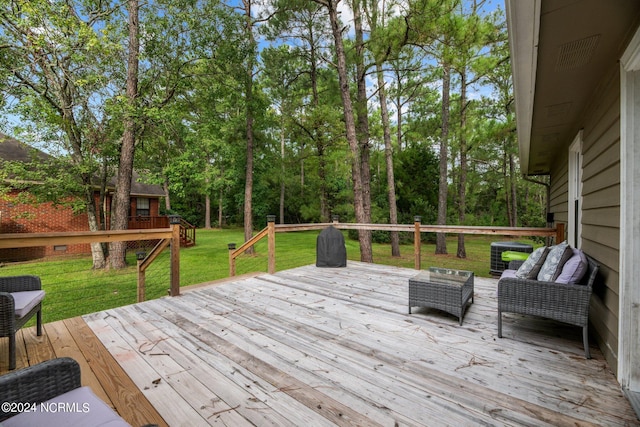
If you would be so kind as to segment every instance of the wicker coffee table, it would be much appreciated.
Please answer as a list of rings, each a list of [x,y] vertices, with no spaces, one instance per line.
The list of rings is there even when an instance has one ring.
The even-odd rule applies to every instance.
[[[427,270],[422,271],[414,277],[409,280],[409,314],[411,314],[411,308],[416,306],[433,308],[445,311],[458,317],[460,325],[462,325],[464,313],[469,302],[473,303],[474,283],[474,273],[468,271],[432,267]]]

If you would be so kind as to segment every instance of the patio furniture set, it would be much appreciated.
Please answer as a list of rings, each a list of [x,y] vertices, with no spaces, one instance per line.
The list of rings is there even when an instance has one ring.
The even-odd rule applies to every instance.
[[[502,313],[512,313],[539,316],[582,327],[585,357],[590,358],[588,339],[588,322],[589,302],[599,265],[590,257],[564,243],[558,245],[540,248],[528,255],[527,259],[511,261],[508,269],[503,271],[498,283],[498,336],[502,338]],[[48,425],[66,425],[71,417],[82,425],[95,425],[95,421],[106,422],[110,425],[129,425],[87,387],[81,387],[79,365],[71,358],[58,358],[0,376],[0,401],[3,405],[0,414],[1,425],[36,425],[41,421]],[[469,271],[432,267],[408,280],[408,313],[412,314],[412,307],[426,307],[444,311],[457,317],[461,327],[466,310],[474,300],[474,273]],[[16,365],[15,333],[35,315],[37,319],[37,334],[42,335],[41,303],[44,296],[39,278],[35,276],[0,277],[0,336],[9,338],[9,367],[12,371]],[[50,413],[41,410],[45,405],[76,405],[77,411]],[[24,407],[19,409],[18,404],[33,405],[33,409]],[[90,405],[90,412],[82,410]]]
[[[599,267],[593,258],[563,242],[551,247],[542,247],[527,256],[525,260],[513,254],[507,254],[507,257],[520,258],[509,262],[509,269],[503,271],[498,283],[497,295],[498,299],[498,336],[502,339],[502,313],[511,313],[538,316],[582,327],[585,358],[590,358],[588,338],[588,319],[590,299],[594,283]],[[409,315],[414,306],[434,308],[447,312],[458,317],[461,326],[466,309],[473,301],[473,272],[432,267],[409,280]]]

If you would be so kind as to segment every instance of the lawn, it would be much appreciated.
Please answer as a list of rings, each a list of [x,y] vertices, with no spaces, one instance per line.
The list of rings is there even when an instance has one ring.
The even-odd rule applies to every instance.
[[[43,321],[49,322],[137,302],[137,272],[134,252],[128,256],[129,268],[118,271],[92,270],[91,257],[62,258],[25,263],[3,264],[0,270],[0,275],[34,274],[40,276],[47,295],[44,302]],[[180,277],[181,287],[229,277],[228,243],[243,243],[243,229],[197,230],[197,246],[180,250]],[[421,261],[422,267],[439,266],[473,271],[477,276],[489,277],[491,242],[509,240],[503,237],[489,236],[466,236],[467,259],[460,259],[455,256],[457,248],[457,236],[450,236],[447,240],[448,255],[435,255],[435,244],[423,243]],[[276,234],[276,269],[282,270],[315,263],[315,248],[318,231],[280,233]],[[146,297],[152,299],[167,295],[170,275],[169,252],[165,251],[146,272]],[[390,244],[373,244],[374,262],[382,264],[414,268],[413,243],[401,246],[401,257],[391,257]],[[267,241],[263,239],[255,245],[255,255],[243,255],[237,259],[236,274],[267,270]],[[348,260],[360,260],[358,241],[346,239]]]

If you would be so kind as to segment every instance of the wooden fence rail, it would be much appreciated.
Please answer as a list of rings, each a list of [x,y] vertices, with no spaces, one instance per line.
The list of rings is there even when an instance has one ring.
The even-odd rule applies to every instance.
[[[179,252],[180,248],[180,225],[179,221],[171,221],[170,228],[131,230],[124,230],[85,232],[68,232],[0,234],[0,249],[6,249],[60,245],[125,241],[160,240],[152,252],[138,260],[138,301],[144,300],[145,271],[160,251],[170,244],[171,248],[170,265],[171,274],[170,283],[170,296],[176,296],[180,294]]]
[[[341,223],[336,220],[330,223],[298,224],[275,224],[275,216],[267,215],[267,226],[252,238],[238,247],[233,243],[229,243],[229,275],[234,277],[236,270],[236,258],[266,236],[268,240],[268,273],[273,274],[276,270],[276,253],[275,234],[281,232],[287,232],[321,230],[331,226],[338,229],[347,230],[392,231],[414,233],[414,268],[419,270],[421,266],[421,234],[429,232],[438,233],[467,234],[506,236],[527,236],[554,237],[556,242],[562,242],[565,238],[564,223],[558,223],[555,228],[515,227],[428,225],[421,224],[421,217],[414,217],[414,224],[373,224]]]

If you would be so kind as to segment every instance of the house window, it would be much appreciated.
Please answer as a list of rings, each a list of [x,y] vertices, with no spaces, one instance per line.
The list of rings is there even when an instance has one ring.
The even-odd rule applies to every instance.
[[[149,198],[144,198],[138,197],[136,201],[136,216],[150,216],[150,203]]]
[[[569,148],[569,160],[568,171],[569,175],[568,190],[568,233],[568,243],[578,249],[581,245],[582,216],[582,131],[580,131]]]

